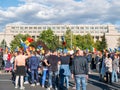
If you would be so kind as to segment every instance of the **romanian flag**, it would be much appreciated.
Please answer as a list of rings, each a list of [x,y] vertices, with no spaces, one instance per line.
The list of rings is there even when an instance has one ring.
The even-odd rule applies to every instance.
[[[20,42],[25,51],[26,51],[26,50],[28,47],[22,40],[21,38],[20,41]]]
[[[35,41],[32,39],[34,38],[28,37],[25,42],[26,45],[29,46],[31,42]]]

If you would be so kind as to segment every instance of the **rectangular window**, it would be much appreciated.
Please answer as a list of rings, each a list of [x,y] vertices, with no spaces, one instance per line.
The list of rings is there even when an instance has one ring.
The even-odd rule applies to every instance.
[[[37,27],[34,27],[34,29],[37,29]]]
[[[29,27],[29,29],[32,29],[32,27]]]
[[[20,29],[23,29],[23,27],[20,27]]]
[[[32,31],[29,31],[29,33],[32,33]]]
[[[80,27],[80,29],[84,29],[84,27]]]
[[[33,33],[36,33],[36,31],[33,31]]]
[[[41,29],[41,27],[38,27],[38,29]]]
[[[24,33],[27,33],[27,31],[24,31]]]
[[[46,30],[46,27],[43,27],[44,30]]]
[[[28,29],[28,27],[25,27],[25,29]]]
[[[15,29],[15,27],[12,27],[12,29]]]

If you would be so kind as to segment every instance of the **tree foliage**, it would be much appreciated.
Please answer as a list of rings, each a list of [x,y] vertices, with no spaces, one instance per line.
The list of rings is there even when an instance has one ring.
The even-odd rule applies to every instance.
[[[6,41],[4,40],[6,39],[3,39],[0,44],[0,47],[5,48],[7,45]]]
[[[22,35],[24,34],[19,34],[15,36],[13,40],[12,40],[10,44],[11,48],[11,50],[14,50],[18,47],[22,48],[22,47],[20,43],[20,38],[21,40],[22,38],[23,42],[27,39],[27,37],[31,37],[30,36],[29,34]]]
[[[39,40],[43,41],[49,49],[53,50],[57,49],[59,45],[57,44],[59,44],[59,40],[58,36],[54,35],[53,31],[50,29],[46,30],[44,30],[40,35],[38,39]]]

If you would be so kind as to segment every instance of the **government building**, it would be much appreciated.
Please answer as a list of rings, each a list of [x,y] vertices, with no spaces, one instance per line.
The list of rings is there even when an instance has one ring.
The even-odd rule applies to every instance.
[[[1,32],[0,35],[0,43],[4,38],[6,42],[7,42],[8,47],[10,44],[10,43],[14,38],[17,34],[27,34],[31,35],[34,39],[37,39],[40,33],[44,30],[48,30],[50,27],[51,31],[52,29],[54,33],[55,34],[59,36],[63,36],[67,29],[70,29],[71,30],[73,34],[78,35],[78,34],[83,35],[90,33],[93,36],[94,40],[94,41],[99,40],[101,40],[102,37],[105,33],[106,41],[107,39],[108,48],[112,48],[113,49],[118,47],[117,42],[118,44],[118,38],[120,38],[120,34],[117,29],[116,29],[114,25],[70,25],[72,24],[68,25],[16,25],[12,24],[14,25],[6,25],[4,32]]]

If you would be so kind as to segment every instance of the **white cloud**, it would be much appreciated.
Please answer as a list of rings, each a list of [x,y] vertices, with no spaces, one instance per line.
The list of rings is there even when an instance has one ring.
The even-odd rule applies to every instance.
[[[120,16],[119,18],[120,12],[120,0],[82,0],[78,2],[79,1],[71,0],[19,0],[26,2],[23,4],[21,4],[17,7],[9,7],[9,8],[5,10],[1,7],[0,8],[0,25],[3,26],[10,23],[14,23],[23,22],[19,24],[63,24],[67,23],[72,24],[101,24],[108,23],[115,24],[119,25],[120,23]]]

